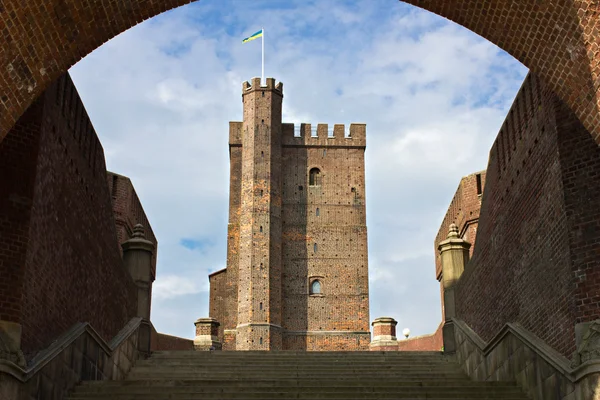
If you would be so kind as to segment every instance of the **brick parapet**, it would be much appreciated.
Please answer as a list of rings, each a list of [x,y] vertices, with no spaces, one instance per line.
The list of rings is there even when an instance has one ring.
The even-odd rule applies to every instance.
[[[440,242],[446,239],[450,225],[454,223],[458,228],[460,237],[472,244],[470,251],[470,255],[472,256],[475,246],[478,222],[479,222],[482,195],[485,187],[486,171],[484,170],[469,175],[462,178],[455,193],[434,241],[435,267],[436,280],[441,280],[442,269],[440,256],[437,248]]]
[[[518,322],[564,356],[570,357],[575,349],[574,325],[585,318],[598,318],[594,299],[599,298],[595,277],[584,272],[593,263],[591,254],[598,251],[597,200],[582,193],[595,193],[600,186],[596,176],[598,149],[576,117],[539,78],[531,72],[525,81],[513,108],[491,149],[475,248],[472,258],[456,287],[457,315],[485,340],[489,340],[508,322]],[[588,298],[590,306],[582,302]]]
[[[106,173],[103,150],[70,77],[65,75],[48,87],[33,108],[25,114],[15,129],[26,125],[32,142],[24,141],[19,133],[18,146],[11,148],[8,140],[0,160],[15,161],[16,169],[3,169],[2,185],[20,181],[21,197],[15,197],[13,189],[0,192],[0,197],[22,206],[18,214],[12,214],[23,224],[12,233],[27,232],[27,239],[20,251],[21,259],[11,265],[11,271],[19,271],[19,282],[22,286],[18,308],[3,307],[17,312],[19,321],[22,325],[22,348],[27,358],[46,347],[57,337],[77,322],[85,321],[93,325],[102,337],[109,341],[136,313],[137,299],[136,288],[131,277],[125,269],[118,248],[117,234],[106,179]],[[22,157],[18,153],[26,149],[29,157]],[[3,235],[3,246],[7,242]]]
[[[317,124],[313,133],[312,124],[306,123],[296,124],[292,123],[281,123],[282,137],[282,147],[331,147],[366,148],[366,124],[354,123],[350,124],[347,133],[345,124],[335,124],[330,131],[329,124]],[[229,124],[229,147],[238,147],[242,146],[242,130],[243,122],[237,122],[231,121]]]
[[[121,244],[132,238],[135,225],[140,224],[144,227],[145,237],[154,244],[155,248],[152,257],[152,278],[156,278],[156,267],[158,248],[158,242],[148,219],[130,178],[113,172],[107,171],[106,178],[112,201],[112,206],[115,222],[117,227],[118,243],[121,254],[122,254]]]

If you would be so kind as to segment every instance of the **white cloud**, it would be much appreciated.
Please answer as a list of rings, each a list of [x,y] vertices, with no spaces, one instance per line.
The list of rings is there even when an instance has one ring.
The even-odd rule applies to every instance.
[[[159,331],[193,338],[193,320],[208,314],[207,274],[225,266],[228,193],[228,121],[242,119],[241,82],[260,74],[260,41],[242,44],[240,39],[262,26],[266,27],[266,74],[284,82],[284,122],[367,123],[367,211],[369,236],[371,319],[384,315],[394,316],[417,335],[433,332],[440,320],[439,286],[435,279],[433,240],[461,176],[486,168],[489,148],[526,72],[519,63],[469,31],[433,15],[402,3],[377,0],[366,2],[312,1],[236,2],[234,8],[228,2],[206,0],[171,11],[123,33],[81,61],[71,72],[105,149],[108,168],[131,178],[159,240],[159,263],[155,285],[152,318]],[[200,251],[191,251],[180,244],[186,238],[211,242]]]
[[[202,285],[198,282],[182,276],[172,275],[160,277],[153,286],[153,300],[158,301],[169,299],[185,295],[203,293],[207,294],[208,285]]]

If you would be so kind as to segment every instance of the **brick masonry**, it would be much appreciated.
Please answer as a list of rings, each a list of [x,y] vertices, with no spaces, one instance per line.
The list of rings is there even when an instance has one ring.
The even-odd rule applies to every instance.
[[[127,221],[127,226],[138,218],[147,224],[147,233],[155,240],[130,182],[123,185],[123,192],[115,193],[115,203],[111,203],[103,150],[70,77],[66,74],[48,88],[0,144],[0,233],[3,238],[0,245],[0,274],[3,278],[0,284],[0,319],[22,324],[22,349],[28,359],[77,322],[89,322],[107,342],[137,313],[136,287],[122,262],[113,206],[122,211],[116,216]],[[129,206],[120,209],[119,205],[126,199]]]
[[[153,243],[155,247],[152,257],[151,282],[156,279],[156,266],[158,251],[158,242],[155,236],[149,221],[144,211],[139,198],[131,181],[128,177],[107,171],[107,182],[112,202],[112,206],[117,232],[117,246],[121,255],[124,253],[121,244],[133,237],[133,228],[138,223],[143,225],[145,238]]]
[[[414,337],[406,339],[402,338],[401,332],[398,338],[398,351],[441,351],[443,347],[443,343],[442,330],[443,323],[441,323],[433,334]]]
[[[497,0],[482,2],[463,0],[405,0],[405,2],[424,8],[464,26],[502,48],[540,76],[559,97],[567,104],[596,140],[600,144],[600,33],[600,6],[596,0],[566,0],[558,2],[531,0],[519,1]],[[50,4],[43,0],[4,0],[0,6],[1,43],[0,50],[0,70],[5,72],[0,77],[0,139],[4,137],[27,108],[54,80],[82,58],[110,39],[138,23],[170,9],[189,3],[191,0],[136,0],[123,3],[106,0],[64,0]]]
[[[311,137],[311,126],[303,123],[296,137],[293,124],[281,124],[282,87],[269,78],[263,88],[257,79],[244,86],[244,122],[230,122],[230,206],[227,269],[210,274],[210,316],[222,322],[218,335],[224,342],[224,349],[233,350],[233,338],[227,336],[236,335],[237,349],[253,348],[252,343],[264,349],[319,350],[365,349],[369,342],[368,277],[364,168],[365,125],[351,124],[349,138],[344,138],[344,125],[335,125],[329,138],[327,125],[321,124],[314,128],[315,137]],[[310,293],[315,281],[320,285],[321,293]],[[272,339],[270,329],[275,329],[280,338]],[[317,168],[314,183],[310,178],[310,171]],[[251,327],[258,323],[267,325]]]
[[[599,318],[600,279],[595,272],[600,246],[599,196],[600,192],[600,149],[574,114],[535,74],[529,73],[491,150],[474,254],[457,286],[457,314],[487,342],[508,322],[517,322],[565,356],[570,357],[575,349],[574,324]]]
[[[446,214],[436,236],[434,243],[435,265],[435,277],[440,283],[440,295],[442,311],[442,321],[445,321],[444,305],[443,301],[444,297],[444,290],[442,282],[442,267],[440,254],[438,249],[438,245],[447,238],[451,223],[457,225],[459,232],[459,237],[471,243],[470,252],[471,257],[474,251],[481,206],[481,199],[485,185],[486,171],[479,171],[462,178],[450,204]]]
[[[151,351],[162,351],[185,350],[193,350],[193,340],[173,336],[165,334],[159,333],[152,326],[151,337]]]

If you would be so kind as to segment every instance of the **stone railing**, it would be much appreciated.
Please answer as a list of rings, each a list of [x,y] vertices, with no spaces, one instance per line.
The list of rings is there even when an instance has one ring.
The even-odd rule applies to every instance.
[[[25,368],[10,360],[0,359],[0,400],[31,400],[41,398],[63,399],[80,382],[86,380],[119,380],[125,377],[138,358],[147,357],[150,352],[150,335],[152,327],[150,322],[139,317],[135,317],[108,343],[87,323],[78,323],[32,359]]]
[[[478,381],[516,381],[533,400],[600,400],[600,359],[593,357],[600,335],[596,328],[600,327],[600,321],[592,324],[581,338],[575,362],[571,362],[540,339],[516,323],[509,323],[487,344],[461,320],[453,318],[454,337],[456,342],[456,359],[471,378]]]

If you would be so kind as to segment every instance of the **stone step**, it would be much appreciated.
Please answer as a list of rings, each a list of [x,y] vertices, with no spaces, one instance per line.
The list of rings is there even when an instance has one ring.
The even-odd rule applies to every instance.
[[[431,393],[479,393],[483,392],[495,395],[500,394],[520,394],[520,389],[514,386],[504,386],[488,387],[471,383],[471,385],[457,386],[434,386],[426,387],[417,385],[400,387],[372,386],[350,387],[344,385],[330,386],[315,386],[293,387],[282,386],[262,387],[230,387],[225,385],[220,387],[209,387],[201,385],[170,387],[154,387],[129,385],[108,387],[97,390],[91,387],[80,387],[74,393],[95,396],[109,393],[114,395],[123,394],[149,395],[156,394],[183,394],[190,393],[194,394],[203,393],[209,394],[222,393],[226,394],[245,393],[297,393],[301,391],[305,393],[319,393],[323,392],[348,393],[396,393],[400,391],[407,393],[420,393],[424,392]]]
[[[244,393],[216,393],[212,394],[204,393],[158,394],[149,395],[147,394],[117,394],[109,393],[92,396],[87,395],[83,396],[74,395],[67,398],[70,400],[79,400],[90,399],[99,400],[103,399],[110,400],[157,400],[161,399],[180,400],[219,399],[223,400],[256,399],[263,400],[270,399],[274,400],[293,399],[360,399],[364,400],[369,399],[426,399],[430,400],[435,399],[487,400],[528,400],[526,396],[520,393],[510,394],[504,393],[496,394],[484,391],[469,393],[458,392],[454,393],[450,392],[442,392],[436,393],[423,391],[417,392],[405,392],[404,391],[389,393],[379,393],[375,392],[365,393],[351,393],[329,392],[306,393],[298,392],[266,392]]]
[[[375,399],[484,400],[526,400],[527,398],[515,383],[485,382],[474,382],[460,369],[455,357],[436,352],[334,352],[214,352],[170,351],[154,353],[149,360],[140,360],[123,381],[85,383],[77,388],[68,399],[73,400],[191,400],[212,399],[227,400],[342,399],[346,400]]]
[[[197,359],[201,358],[220,359],[240,359],[242,358],[255,359],[337,359],[342,358],[350,360],[379,359],[384,359],[425,360],[430,359],[435,360],[453,358],[455,357],[441,354],[416,355],[401,356],[388,354],[382,355],[369,354],[368,352],[364,352],[365,355],[357,355],[359,354],[344,356],[343,354],[319,353],[306,353],[305,357],[297,354],[287,354],[283,353],[277,354],[270,354],[267,352],[257,353],[235,352],[198,352],[190,353],[183,351],[177,353],[161,354],[157,354],[153,353],[152,359],[177,358],[190,358]]]
[[[335,360],[304,360],[292,363],[301,367],[303,365],[309,366],[316,365],[349,365],[372,366],[384,366],[388,365],[393,366],[432,365],[457,365],[455,360],[427,361],[415,360],[414,362],[402,360],[359,360],[353,361],[339,359]],[[141,360],[135,365],[231,365],[237,362],[240,365],[266,365],[264,366],[274,365],[291,364],[293,360],[248,360],[244,359],[234,360],[204,360],[182,359],[168,359],[160,360],[151,359],[147,360]]]
[[[260,378],[265,376],[264,374],[246,375],[242,376],[225,372],[210,374],[184,374],[176,372],[169,374],[138,373],[134,371],[127,376],[126,380],[174,380],[178,379],[187,380],[196,379],[215,380],[220,379],[241,380],[245,381]],[[299,379],[319,381],[333,379],[340,381],[345,381],[354,380],[359,378],[384,379],[400,378],[400,375],[391,375],[383,376],[376,373],[363,373],[350,376],[328,375],[330,376],[299,374],[289,374],[269,375],[269,379]],[[463,379],[468,380],[468,376],[460,372],[439,374],[441,373],[421,373],[405,374],[401,376],[406,380],[410,379],[418,381],[429,381],[439,379]]]
[[[204,387],[238,387],[242,388],[261,387],[294,387],[307,388],[314,387],[316,381],[309,381],[294,379],[275,380],[262,378],[250,381],[238,380],[201,380],[197,379],[187,380],[173,380],[169,381],[155,380],[105,381],[85,381],[77,388],[93,391],[105,390],[103,388],[122,387],[174,388],[196,386],[200,385]],[[513,382],[499,382],[495,381],[483,382],[474,382],[468,379],[460,380],[444,380],[420,381],[400,379],[388,380],[382,380],[378,378],[360,379],[344,382],[343,387],[387,387],[400,389],[406,386],[422,386],[435,387],[439,386],[450,387],[476,386],[481,387],[505,387],[518,388],[517,384]],[[328,380],[318,381],[318,388],[340,387],[339,382]]]
[[[294,371],[321,371],[325,372],[330,371],[340,372],[347,371],[362,371],[374,369],[378,371],[389,371],[395,372],[412,371],[417,371],[421,370],[426,371],[439,370],[437,371],[455,370],[460,367],[452,363],[445,364],[425,365],[374,365],[338,364],[323,365],[319,363],[315,364],[301,365],[292,365],[284,363],[269,365],[245,364],[239,365],[235,364],[231,365],[191,364],[178,364],[168,365],[160,364],[144,364],[136,365],[136,370],[157,370],[164,369],[166,370],[176,368],[181,371],[190,370],[197,371],[216,370],[214,369],[226,368],[231,371],[238,371],[243,372],[248,371],[275,372],[283,369]]]

